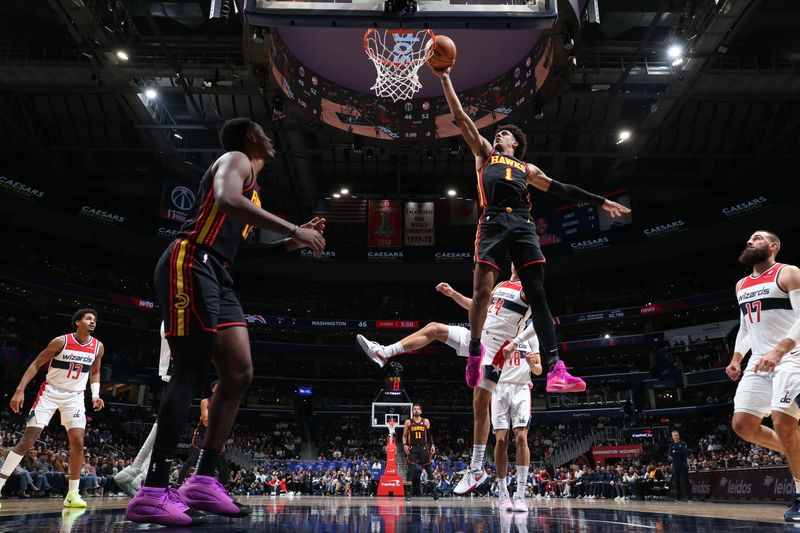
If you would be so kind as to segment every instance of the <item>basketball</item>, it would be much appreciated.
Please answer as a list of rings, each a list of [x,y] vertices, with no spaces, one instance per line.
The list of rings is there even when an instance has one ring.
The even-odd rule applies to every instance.
[[[453,65],[456,59],[457,51],[456,46],[452,39],[444,35],[435,35],[435,47],[432,55],[428,60],[429,65],[436,70],[443,70]]]

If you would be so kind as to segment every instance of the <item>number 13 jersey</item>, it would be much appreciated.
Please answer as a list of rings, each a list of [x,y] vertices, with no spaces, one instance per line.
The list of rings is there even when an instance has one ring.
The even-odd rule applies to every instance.
[[[760,356],[767,354],[783,339],[796,320],[798,312],[793,310],[789,296],[777,283],[780,271],[786,265],[777,263],[756,277],[752,275],[746,276],[737,292],[738,304],[752,344],[752,356],[748,364],[748,368],[754,365]]]
[[[73,334],[66,334],[65,339],[65,344],[61,351],[51,360],[46,377],[46,382],[62,390],[81,392],[86,389],[90,369],[97,355],[100,343],[96,338],[92,337],[85,343],[80,343]]]

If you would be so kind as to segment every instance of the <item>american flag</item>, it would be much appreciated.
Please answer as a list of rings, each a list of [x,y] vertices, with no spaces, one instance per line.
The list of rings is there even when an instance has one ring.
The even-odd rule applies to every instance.
[[[313,215],[326,218],[328,222],[351,223],[361,223],[366,222],[367,212],[367,200],[354,198],[334,198],[328,199],[318,200]]]

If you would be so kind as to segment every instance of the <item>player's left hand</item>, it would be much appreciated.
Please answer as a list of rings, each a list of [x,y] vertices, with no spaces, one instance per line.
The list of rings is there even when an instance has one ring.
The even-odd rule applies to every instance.
[[[610,214],[612,218],[616,218],[631,212],[631,209],[623,205],[613,201],[606,199],[601,206],[601,208]]]
[[[103,409],[104,407],[104,401],[103,399],[98,397],[99,398],[93,398],[92,400],[92,404],[95,411],[99,411]]]
[[[755,372],[774,372],[782,357],[782,353],[779,351],[774,349],[769,352],[760,358],[759,362],[755,365]]]
[[[507,360],[511,358],[513,354],[518,348],[518,344],[512,340],[507,344],[503,350],[503,357]]]
[[[309,221],[301,225],[300,227],[315,230],[321,233],[324,233],[326,223],[326,219],[321,217],[314,217]]]
[[[322,235],[326,226],[326,219],[321,217],[314,217],[309,221],[299,226],[301,228],[309,229],[317,231]],[[313,257],[317,258],[321,257],[323,250],[318,250],[313,253]]]

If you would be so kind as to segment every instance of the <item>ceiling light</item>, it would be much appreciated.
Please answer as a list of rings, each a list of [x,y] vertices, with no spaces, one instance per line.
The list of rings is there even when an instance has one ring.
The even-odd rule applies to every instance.
[[[333,193],[333,198],[341,198],[341,194],[339,193]]]
[[[631,134],[630,130],[621,130],[618,134],[618,139],[623,142],[629,140],[631,136]]]
[[[117,58],[122,61],[127,61],[129,60],[129,56],[126,52],[122,50],[118,50],[116,53]]]
[[[684,61],[684,58],[682,57],[678,57],[678,58],[674,60],[671,64],[673,67],[677,67],[681,65]]]
[[[604,336],[605,339],[609,339],[610,338],[610,334],[606,333]]]
[[[455,197],[457,193],[455,189],[450,189],[447,191],[447,195],[450,197]]]
[[[340,194],[343,195],[348,195],[349,193],[349,189],[345,188],[343,188],[340,190]]]
[[[151,100],[157,98],[158,94],[158,92],[153,88],[147,88],[145,91],[145,96],[149,99]]]
[[[668,48],[667,52],[668,56],[670,59],[674,59],[678,58],[683,54],[683,50],[681,46],[675,45],[673,45]]]

